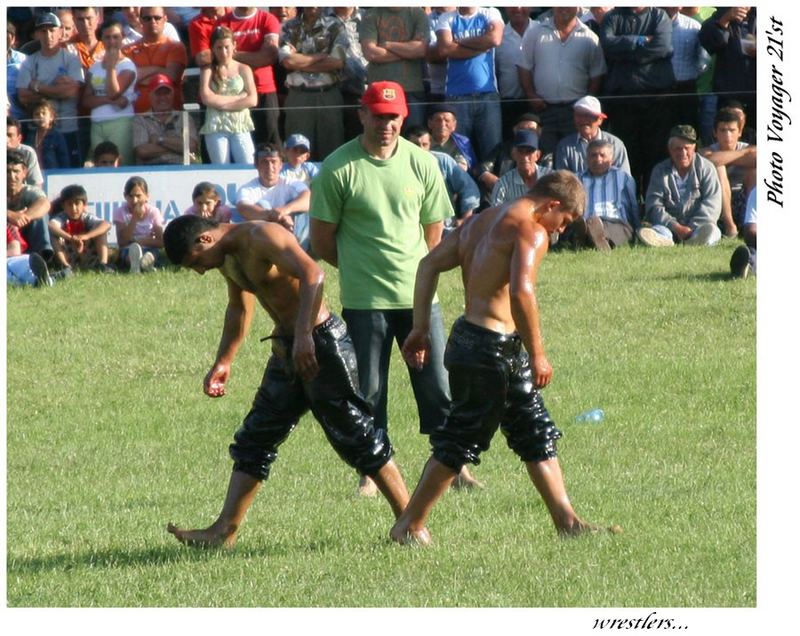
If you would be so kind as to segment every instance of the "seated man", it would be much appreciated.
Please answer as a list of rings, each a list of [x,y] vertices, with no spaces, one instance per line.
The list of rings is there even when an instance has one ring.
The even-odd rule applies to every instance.
[[[742,132],[740,116],[733,109],[723,108],[718,111],[714,120],[714,133],[715,143],[701,150],[700,154],[711,161],[716,167],[721,186],[722,196],[722,207],[720,219],[723,233],[728,239],[737,236],[738,232],[737,226],[741,226],[747,194],[756,184],[756,146],[741,141]]]
[[[51,243],[47,222],[47,217],[51,206],[44,192],[36,187],[26,184],[27,172],[26,157],[19,150],[9,150],[7,154],[7,225],[17,228],[29,247],[29,252],[39,254],[46,262],[50,262],[54,254]]]
[[[587,147],[590,142],[597,139],[607,140],[613,148],[612,164],[627,173],[631,172],[626,149],[623,142],[615,136],[600,129],[601,125],[607,117],[602,111],[599,100],[592,96],[586,96],[573,103],[573,115],[576,132],[561,139],[556,147],[554,169],[567,169],[578,175],[586,170]]]
[[[280,180],[280,174],[283,163],[280,147],[272,143],[257,145],[255,153],[255,162],[258,176],[239,188],[236,197],[236,211],[231,219],[235,222],[261,220],[276,222],[291,230],[306,251],[310,249],[308,211],[310,199],[310,191],[307,185],[299,180],[287,183]]]
[[[753,187],[748,197],[743,223],[743,236],[745,244],[736,248],[732,255],[730,263],[731,275],[736,278],[746,278],[750,272],[756,275],[757,221],[757,187]]]
[[[212,526],[199,530],[183,530],[170,523],[167,528],[181,543],[198,547],[233,546],[246,513],[277,456],[279,445],[286,439],[306,411],[312,411],[338,455],[351,466],[372,478],[398,518],[409,499],[405,483],[392,457],[393,449],[385,431],[377,430],[360,391],[352,341],[342,320],[330,313],[323,299],[323,270],[301,250],[291,234],[277,223],[219,224],[211,220],[189,215],[174,219],[165,230],[165,248],[170,261],[201,273],[217,268],[226,280],[228,302],[217,356],[204,381],[204,392],[211,398],[224,397],[234,357],[245,338],[258,300],[274,323],[272,353],[251,409],[235,436],[229,450],[234,464],[222,510]]]
[[[550,172],[550,169],[536,164],[541,154],[538,148],[539,140],[537,135],[527,130],[523,130],[516,133],[514,138],[512,156],[516,164],[516,168],[505,173],[496,183],[490,196],[490,205],[496,206],[512,201],[526,194],[536,183],[540,177]]]
[[[696,153],[697,134],[692,126],[680,125],[671,129],[668,144],[670,158],[656,164],[652,172],[646,195],[645,206],[645,216],[651,226],[640,228],[637,234],[642,243],[651,247],[670,246],[677,242],[689,245],[714,245],[721,239],[721,233],[716,224],[721,212],[721,189],[715,166],[711,162]]]
[[[431,134],[431,150],[444,153],[455,159],[459,166],[466,171],[474,173],[478,165],[478,160],[469,138],[456,132],[457,120],[454,112],[449,106],[439,103],[432,106],[428,121],[428,128]]]
[[[108,265],[109,253],[107,241],[107,234],[111,227],[110,223],[87,212],[88,195],[82,185],[69,185],[62,189],[59,199],[62,211],[54,216],[48,224],[55,251],[56,260],[63,270],[70,271],[74,269],[93,269],[103,273],[112,273],[116,271]]]
[[[584,192],[579,180],[568,171],[555,171],[540,179],[529,193],[512,203],[483,211],[452,232],[420,262],[416,279],[413,328],[402,346],[407,364],[422,368],[429,354],[431,306],[440,274],[460,266],[465,289],[466,311],[453,327],[445,354],[452,397],[450,412],[444,423],[431,434],[432,453],[408,505],[389,534],[397,543],[430,543],[430,534],[425,524],[433,507],[466,463],[478,464],[499,426],[512,450],[524,461],[531,480],[541,495],[559,535],[572,536],[599,529],[578,517],[567,495],[555,442],[562,436],[545,407],[539,390],[550,384],[553,371],[544,349],[535,289],[539,267],[548,250],[548,234],[560,232],[584,211]],[[617,525],[609,528],[610,532],[622,531]]]
[[[535,113],[524,113],[517,118],[512,130],[512,138],[504,140],[496,147],[487,163],[487,171],[482,177],[482,186],[487,187],[489,195],[498,179],[515,166],[512,156],[513,146],[513,135],[522,130],[527,130],[539,136],[541,135],[541,129],[540,118]],[[539,157],[538,163],[545,167],[552,168],[553,158],[551,154]]]
[[[431,136],[428,130],[422,126],[410,126],[406,134],[408,140],[423,149],[430,151],[437,160],[449,194],[456,213],[456,226],[471,216],[480,203],[480,196],[478,188],[473,179],[464,171],[458,165],[452,157],[443,153],[431,150]]]
[[[310,142],[307,137],[301,134],[292,134],[287,139],[285,145],[285,150],[286,160],[281,169],[280,174],[280,180],[285,183],[296,181],[309,185],[313,179],[319,172],[320,163],[310,161]]]

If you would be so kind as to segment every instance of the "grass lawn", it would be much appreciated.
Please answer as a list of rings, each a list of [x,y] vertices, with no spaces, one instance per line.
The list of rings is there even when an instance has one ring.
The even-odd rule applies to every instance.
[[[477,493],[447,493],[430,517],[434,543],[429,549],[404,549],[387,541],[392,513],[382,500],[355,498],[356,475],[335,456],[313,419],[307,416],[285,444],[232,552],[196,552],[180,545],[164,531],[167,521],[201,528],[219,512],[231,465],[226,449],[258,386],[269,347],[257,339],[271,332],[267,317],[259,314],[239,355],[225,399],[211,400],[202,395],[201,382],[214,357],[224,314],[225,290],[220,275],[168,270],[141,276],[82,275],[45,290],[7,290],[7,604],[12,607],[755,607],[756,603],[756,280],[728,280],[728,260],[736,242],[725,241],[717,247],[552,254],[542,265],[538,290],[546,348],[556,373],[544,400],[564,435],[559,448],[569,492],[578,512],[590,521],[621,523],[624,534],[559,540],[523,467],[499,436],[475,472],[487,488]],[[399,356],[395,350],[390,387],[390,427],[398,463],[413,489],[428,453],[427,440],[418,434],[415,406]],[[448,325],[461,313],[462,291],[453,271],[441,279],[440,296]],[[601,406],[607,415],[601,424],[575,424],[576,413]],[[327,270],[326,298],[339,311],[336,271]]]

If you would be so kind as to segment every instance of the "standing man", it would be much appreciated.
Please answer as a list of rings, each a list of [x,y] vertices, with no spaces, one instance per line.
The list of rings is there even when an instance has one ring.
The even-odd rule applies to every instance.
[[[377,428],[388,430],[387,403],[389,363],[393,339],[400,345],[411,329],[414,277],[419,260],[441,240],[444,220],[454,214],[435,157],[399,136],[408,111],[403,88],[395,82],[373,82],[364,92],[360,112],[363,133],[338,149],[324,161],[319,174],[313,182],[310,212],[312,252],[339,268],[342,312],[355,346],[362,392],[372,410]],[[436,302],[433,309],[432,363],[422,370],[408,369],[419,413],[421,433],[429,434],[445,420],[449,405],[446,373],[443,365],[444,331],[440,307]],[[361,494],[374,494],[375,485],[362,478],[360,489]]]
[[[530,7],[506,7],[506,13],[508,21],[504,28],[501,44],[496,48],[496,68],[499,92],[501,99],[502,125],[502,139],[507,139],[513,136],[512,129],[518,118],[528,110],[526,96],[520,81],[516,66],[522,49],[522,40],[526,32],[535,23],[530,17]]]

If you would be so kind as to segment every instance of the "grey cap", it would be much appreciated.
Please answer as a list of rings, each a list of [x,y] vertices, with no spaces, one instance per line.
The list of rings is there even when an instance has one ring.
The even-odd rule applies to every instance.
[[[45,12],[37,16],[35,23],[35,29],[46,27],[60,28],[62,26],[61,22],[57,16],[53,13],[49,12]]]

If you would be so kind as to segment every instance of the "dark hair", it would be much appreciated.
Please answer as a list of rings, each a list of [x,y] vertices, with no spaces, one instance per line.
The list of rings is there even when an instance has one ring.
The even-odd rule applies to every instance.
[[[193,201],[200,196],[205,194],[212,193],[216,196],[217,200],[220,198],[215,185],[212,182],[204,181],[197,184],[194,188],[192,194],[192,199]]]
[[[124,35],[124,27],[121,21],[113,17],[107,18],[96,28],[95,35],[98,40],[102,40],[102,34],[105,30],[117,26]]]
[[[223,26],[216,26],[213,30],[210,39],[210,47],[213,49],[214,44],[218,41],[224,39],[230,39],[235,44],[234,34],[232,30]],[[221,70],[212,49],[211,60],[211,68],[214,79],[221,83],[223,80]]]
[[[7,165],[22,165],[27,168],[26,158],[22,151],[15,149],[7,149]]]
[[[584,188],[580,180],[570,171],[561,169],[553,171],[539,178],[533,187],[527,194],[532,197],[541,198],[547,198],[560,201],[560,210],[571,212],[575,217],[583,214],[586,202],[586,196]]]
[[[127,180],[124,186],[124,195],[128,196],[136,186],[140,187],[145,193],[149,194],[149,189],[147,183],[143,177],[137,176],[133,176]]]
[[[523,113],[516,119],[514,125],[516,125],[524,121],[528,121],[536,123],[539,126],[541,126],[541,120],[539,116],[533,113]]]
[[[715,130],[719,123],[736,123],[738,128],[740,123],[740,117],[732,107],[728,106],[718,110],[716,114],[715,114],[713,126]]]
[[[49,110],[53,118],[53,122],[51,125],[55,126],[55,122],[57,121],[58,117],[57,111],[53,102],[47,99],[41,99],[34,103],[30,110],[31,114],[41,108],[45,108]]]
[[[259,155],[262,153],[277,153],[279,157],[283,158],[284,154],[281,145],[274,143],[260,143],[255,147],[254,157],[254,161],[257,167],[258,163]]]
[[[78,184],[74,184],[66,186],[62,189],[59,198],[62,204],[67,201],[74,200],[80,200],[87,204],[88,200],[88,196],[84,187]]]
[[[193,215],[183,215],[169,222],[164,230],[163,239],[165,251],[168,258],[173,264],[181,265],[194,244],[198,236],[204,232],[218,227],[218,223],[212,220]]]
[[[9,116],[7,116],[7,127],[16,127],[19,133],[21,134],[22,130],[22,128],[20,122],[16,119]]]
[[[429,135],[431,134],[427,127],[420,125],[413,125],[408,127],[405,136],[407,140],[411,137],[415,137],[419,138],[425,135]]]
[[[101,156],[106,154],[110,154],[117,158],[121,156],[118,148],[114,142],[108,141],[104,141],[97,144],[94,149],[93,154],[93,159],[95,164]]]

